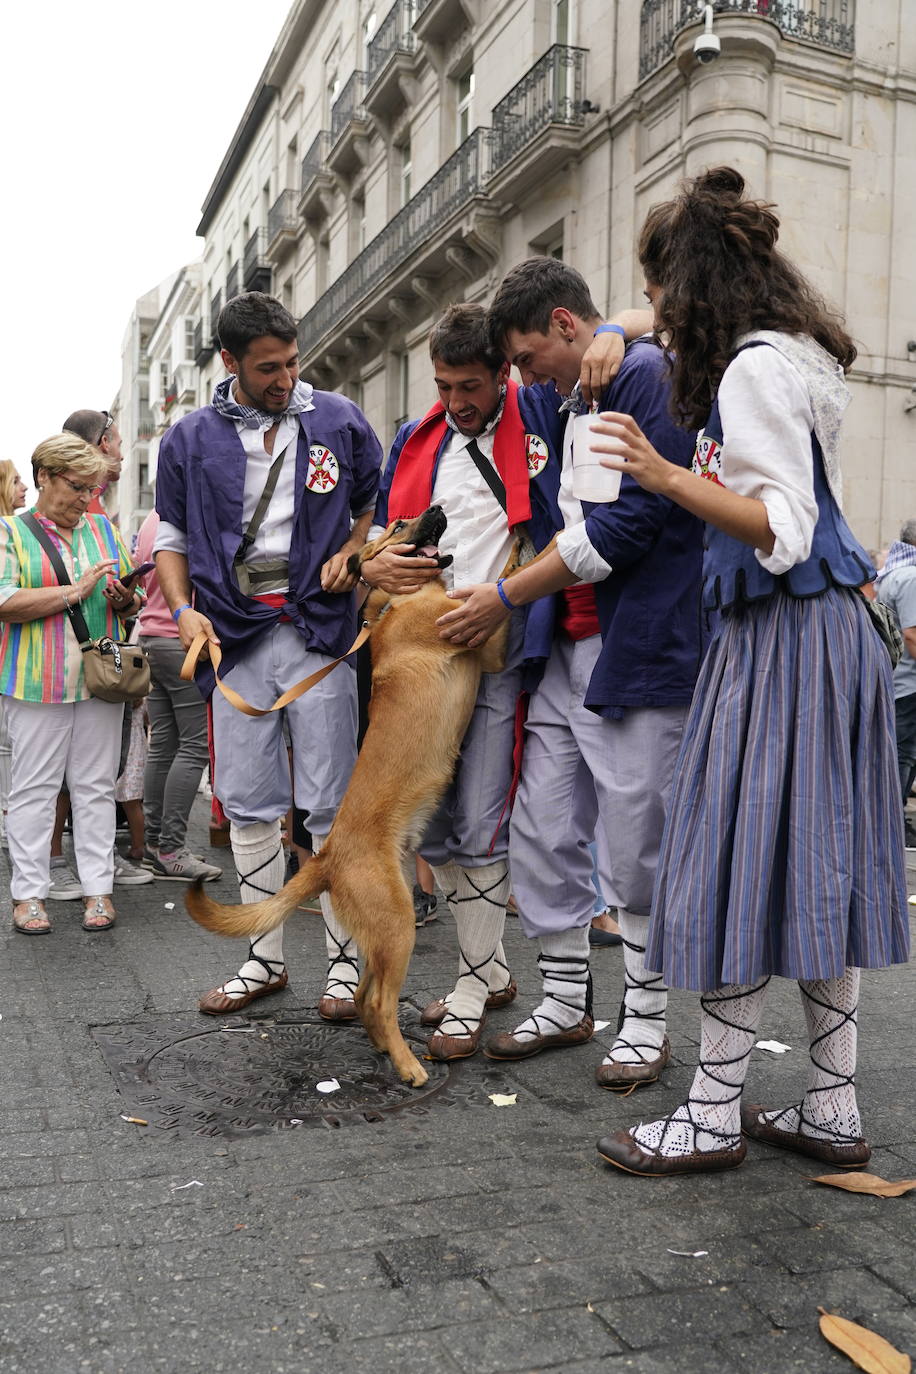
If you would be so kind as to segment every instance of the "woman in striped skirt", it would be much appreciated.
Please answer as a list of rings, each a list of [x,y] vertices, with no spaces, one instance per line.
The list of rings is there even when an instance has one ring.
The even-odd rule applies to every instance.
[[[854,1089],[859,971],[907,961],[908,937],[903,835],[897,795],[890,657],[854,590],[874,572],[840,512],[839,427],[849,393],[842,378],[856,352],[841,323],[776,247],[778,220],[768,205],[746,199],[741,174],[719,167],[687,183],[678,198],[651,210],[640,237],[640,255],[657,329],[666,336],[671,352],[673,401],[684,424],[702,425],[692,473],[664,461],[627,415],[603,415],[592,428],[608,436],[606,466],[625,469],[648,490],[662,493],[707,522],[703,602],[718,624],[697,687],[676,772],[657,876],[647,961],[669,984],[701,992],[701,1060],[688,1098],[669,1117],[606,1136],[597,1145],[603,1159],[635,1174],[658,1175],[735,1167],[745,1158],[743,1134],[838,1166],[859,1167],[868,1160]],[[775,1111],[741,1102],[745,1073],[772,974],[798,980],[809,1034],[810,1072],[803,1101]]]

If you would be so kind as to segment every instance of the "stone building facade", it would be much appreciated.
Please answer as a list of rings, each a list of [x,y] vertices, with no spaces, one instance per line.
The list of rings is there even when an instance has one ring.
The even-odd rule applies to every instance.
[[[344,390],[363,406],[386,445],[401,418],[422,412],[433,399],[425,340],[433,318],[452,299],[487,300],[505,268],[536,251],[560,255],[585,274],[600,306],[612,310],[642,299],[633,241],[647,207],[670,193],[684,174],[727,160],[743,170],[754,194],[779,203],[785,248],[845,315],[860,346],[846,437],[846,504],[859,536],[873,546],[892,538],[903,515],[916,513],[916,327],[916,217],[911,217],[916,153],[916,21],[911,0],[717,0],[711,8],[721,56],[705,65],[693,56],[705,9],[693,0],[346,0],[296,0],[203,204],[199,311],[192,340],[199,401],[223,372],[212,331],[221,303],[242,289],[269,289],[299,318],[303,374],[320,386]]]

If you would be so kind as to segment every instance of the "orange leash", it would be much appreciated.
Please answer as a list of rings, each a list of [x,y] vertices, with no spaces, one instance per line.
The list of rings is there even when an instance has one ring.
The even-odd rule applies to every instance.
[[[285,691],[270,708],[257,708],[252,706],[234,689],[221,681],[219,673],[222,657],[220,646],[209,642],[209,654],[216,678],[216,685],[224,697],[236,709],[249,716],[259,717],[282,709],[300,697],[324,678],[365,643],[371,634],[371,625],[364,621],[358,635],[349,649],[342,655]],[[194,639],[186,654],[179,676],[186,681],[192,680],[202,650],[209,641],[204,633],[199,633]]]

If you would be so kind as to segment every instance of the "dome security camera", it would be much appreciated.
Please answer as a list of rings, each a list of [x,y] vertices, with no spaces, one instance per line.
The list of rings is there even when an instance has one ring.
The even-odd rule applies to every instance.
[[[693,53],[698,62],[705,65],[710,63],[720,56],[721,48],[721,42],[718,36],[713,33],[713,7],[710,3],[703,6],[704,22],[703,32],[695,40],[693,46]]]

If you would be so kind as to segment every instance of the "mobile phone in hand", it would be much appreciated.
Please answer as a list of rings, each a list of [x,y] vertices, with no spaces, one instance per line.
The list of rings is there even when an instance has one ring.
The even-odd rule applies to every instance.
[[[127,590],[132,587],[136,580],[144,576],[155,569],[155,562],[145,562],[140,565],[131,569],[128,573],[118,579]]]

